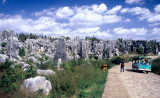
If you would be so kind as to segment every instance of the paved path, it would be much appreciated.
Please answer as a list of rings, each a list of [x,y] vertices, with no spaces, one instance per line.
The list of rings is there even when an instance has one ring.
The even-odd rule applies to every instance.
[[[120,73],[120,66],[115,66],[109,70],[109,73],[107,79],[102,97],[103,98],[160,98],[160,75],[156,75],[156,74],[150,72],[147,74],[140,72],[132,71],[132,64],[130,61],[129,63],[125,63],[125,71],[124,73]]]
[[[131,98],[160,98],[160,75],[157,75],[153,73],[149,72],[148,74],[141,72],[134,71],[130,70],[132,69],[132,63],[130,62],[131,63],[127,63],[125,69],[126,70],[124,74],[120,75],[121,79],[122,80],[127,91],[130,97]]]
[[[123,82],[120,77],[119,66],[114,66],[113,68],[109,70],[109,73],[107,79],[107,83],[105,85],[104,91],[102,97],[103,98],[129,98],[129,96],[124,86]]]

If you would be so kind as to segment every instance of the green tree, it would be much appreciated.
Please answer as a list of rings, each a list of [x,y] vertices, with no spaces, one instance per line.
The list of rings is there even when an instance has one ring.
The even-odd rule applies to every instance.
[[[20,47],[22,48],[19,48],[19,55],[21,56],[25,56],[25,51],[24,47]]]
[[[144,49],[142,47],[138,47],[136,50],[136,51],[138,54],[139,55],[145,54],[144,53]]]
[[[0,45],[3,47],[4,47],[8,44],[4,42]]]
[[[6,94],[10,92],[14,91],[18,89],[20,85],[18,85],[18,81],[19,81],[24,78],[24,74],[25,75],[22,69],[20,69],[18,65],[13,65],[16,67],[12,68],[11,64],[12,66],[13,62],[10,62],[8,58],[4,63],[0,64],[0,71],[2,71],[2,75],[0,75],[0,95],[2,94]]]
[[[22,33],[21,32],[18,36],[19,41],[24,42],[25,42],[28,37],[29,39],[29,34]]]
[[[121,57],[117,57],[113,59],[110,61],[114,64],[120,64],[122,59]]]

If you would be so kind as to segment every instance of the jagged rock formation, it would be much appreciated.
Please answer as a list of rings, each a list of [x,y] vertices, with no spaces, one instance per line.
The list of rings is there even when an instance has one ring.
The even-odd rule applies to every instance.
[[[18,60],[22,60],[22,59],[19,55],[19,39],[18,41],[17,37],[14,37],[12,36],[8,38],[6,47],[7,51],[6,50],[7,55],[11,58],[9,59],[13,59],[14,61],[14,59]],[[5,31],[5,33],[6,33],[6,32]]]
[[[38,74],[45,75],[51,75],[55,74],[55,72],[51,70],[44,70],[38,69],[37,72]]]
[[[9,31],[5,30],[1,33],[0,34],[0,38],[3,42],[3,40],[8,40],[9,37],[17,37],[16,33],[14,31],[10,30]]]
[[[87,60],[89,59],[90,55],[94,55],[95,59],[111,58],[114,56],[118,56],[122,53],[128,54],[132,52],[136,52],[137,47],[141,47],[144,48],[144,52],[147,53],[158,53],[160,50],[160,43],[155,41],[156,40],[149,41],[151,42],[140,40],[141,41],[129,40],[118,39],[114,40],[105,40],[95,39],[97,40],[83,39],[77,37],[72,40],[67,40],[63,37],[58,38],[60,39],[55,40],[52,42],[47,38],[43,38],[31,39],[27,38],[24,42],[19,41],[18,38],[17,34],[13,31],[9,31],[5,30],[6,31],[0,32],[0,53],[6,55],[13,61],[22,61],[22,59],[19,55],[19,48],[24,48],[25,52],[25,60],[31,60],[35,62],[36,63],[41,63],[37,60],[44,57],[43,55],[47,56],[50,59],[59,60],[57,59],[62,59],[62,61],[71,60],[76,60],[80,58]]]
[[[63,38],[59,38],[58,43],[54,57],[55,60],[57,60],[61,58],[63,60],[67,60],[67,55],[66,51],[65,40]]]
[[[9,58],[9,57],[3,54],[0,54],[0,62],[3,62],[1,63],[5,62],[5,60]]]
[[[46,80],[46,78],[44,77],[38,76],[34,78],[25,79],[23,84],[23,88],[24,87],[30,91],[37,92],[40,90],[43,90],[43,94],[46,95],[48,95],[50,90],[52,89],[52,85],[51,85],[50,81]]]
[[[48,37],[31,37],[23,38],[24,35],[20,37],[20,36],[13,31],[9,31],[5,30],[6,31],[0,32],[0,63],[3,63],[8,58],[20,67],[23,71],[27,71],[28,69],[37,68],[37,67],[41,68],[47,66],[47,63],[51,65],[57,62],[54,60],[59,60],[58,62],[57,69],[60,70],[64,70],[60,68],[61,62],[61,60],[64,61],[82,59],[86,60],[91,59],[98,59],[100,60],[106,58],[111,58],[114,56],[118,56],[123,53],[126,54],[130,54],[128,53],[136,52],[137,47],[141,47],[143,48],[145,53],[151,53],[158,54],[160,57],[160,42],[156,42],[155,40],[150,41],[138,40],[139,41],[131,40],[125,40],[121,39],[111,40],[102,40],[94,38],[82,39],[78,37],[69,40],[64,37],[61,37],[56,39],[52,39]],[[25,79],[23,86],[31,91],[36,92],[39,90],[43,90],[43,94],[48,95],[50,90],[52,89],[51,83],[47,80],[46,81],[45,77],[38,76],[34,78]],[[55,72],[51,70],[46,70],[38,69],[37,72],[40,75],[50,75],[55,74]]]

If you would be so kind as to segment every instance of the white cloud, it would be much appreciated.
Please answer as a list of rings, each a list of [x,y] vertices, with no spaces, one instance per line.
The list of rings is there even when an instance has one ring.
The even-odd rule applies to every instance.
[[[120,9],[121,11],[122,6],[121,5],[117,5],[119,6],[116,6],[111,9],[106,13],[108,14],[116,14]]]
[[[142,21],[143,20],[147,20],[147,22],[152,23],[160,22],[160,4],[156,6],[155,6],[154,10],[156,11],[152,12],[149,10],[150,9],[140,7],[126,8],[122,9],[121,12],[121,13],[125,13],[128,12],[134,14],[132,15],[137,15],[139,20]]]
[[[153,35],[160,35],[160,28],[153,28],[153,30],[151,31]]]
[[[134,14],[137,15],[141,15],[137,18],[139,18],[139,20],[143,20],[151,17],[154,15],[150,12],[150,10],[146,8],[137,7],[133,7],[135,8],[131,8],[129,11],[129,12]]]
[[[154,9],[156,13],[160,13],[160,4],[158,4]]]
[[[148,25],[150,26],[153,27],[151,26],[156,26],[160,25],[160,23],[156,23],[158,22],[151,24]]]
[[[59,23],[55,22],[55,19],[51,17],[43,16],[39,17],[37,20],[27,19],[23,19],[22,16],[18,16],[18,15],[16,16],[3,19],[0,19],[0,30],[8,29],[15,30],[17,32],[32,33],[39,34],[54,35],[61,35],[65,34],[64,35],[69,32],[70,32],[70,29],[68,28],[63,28],[64,24]]]
[[[129,29],[121,27],[119,27],[114,29],[113,30],[114,34],[116,37],[117,38],[129,39],[140,40],[146,40],[147,38],[147,36],[148,30],[144,28],[133,28]]]
[[[93,35],[106,37],[110,37],[112,36],[108,33],[109,31],[100,30],[100,25],[108,23],[115,23],[121,21],[121,16],[113,15],[108,15],[104,14],[107,12],[107,6],[103,3],[99,5],[86,6],[76,7],[71,8],[67,7],[62,7],[56,10],[55,8],[44,9],[44,10],[37,12],[31,14],[37,17],[36,19],[24,18],[20,15],[11,16],[9,15],[5,15],[0,18],[0,30],[9,29],[15,30],[17,32],[21,32],[30,33],[51,35],[53,36],[70,35],[75,36],[73,35],[81,34],[81,36],[90,35],[90,36]],[[58,18],[65,18],[69,21],[65,22],[61,21],[62,22],[58,22]]]
[[[125,3],[130,4],[144,4],[144,1],[142,0],[126,0]]]
[[[158,15],[159,14],[157,14],[150,12],[150,10],[146,8],[137,7],[131,8],[126,8],[122,9],[122,6],[116,6],[109,10],[107,10],[107,6],[103,3],[99,5],[84,6],[78,7],[62,7],[58,9],[51,8],[49,9],[45,9],[41,11],[33,13],[36,17],[37,15],[36,19],[27,19],[20,15],[10,16],[5,16],[5,15],[0,18],[0,30],[5,29],[11,29],[16,31],[17,32],[26,32],[30,33],[31,32],[37,34],[43,34],[55,36],[69,36],[73,37],[77,36],[84,37],[89,36],[93,36],[93,35],[100,38],[105,38],[124,37],[131,38],[134,36],[138,38],[143,37],[144,39],[148,30],[144,28],[133,28],[129,29],[121,27],[113,29],[113,31],[101,29],[101,27],[105,25],[103,24],[107,24],[107,25],[123,21],[126,22],[131,22],[131,18],[125,18],[121,16],[120,17],[117,13],[119,10],[122,14],[128,12],[139,16],[137,17],[141,20],[148,20],[148,22],[154,21],[154,22],[159,20],[157,18],[157,20],[152,17]],[[63,19],[59,22],[60,18],[66,18],[64,19],[68,21],[63,21]],[[151,16],[153,20],[150,20]],[[112,31],[113,35],[111,33]]]
[[[103,19],[104,23],[113,23],[120,22],[122,20],[121,16],[113,15],[105,15],[104,17],[104,21]],[[103,23],[103,22],[102,21],[102,23]]]
[[[113,31],[115,34],[122,35],[127,35],[133,37],[133,35],[138,35],[142,36],[143,35],[147,35],[145,34],[149,31],[147,29],[143,28],[136,28],[126,29],[122,27],[118,27],[118,28],[113,29]]]
[[[110,31],[111,30],[101,31],[99,27],[94,27],[96,28],[81,28],[76,30],[71,33],[74,34],[74,38],[76,36],[81,36],[79,37],[85,38],[86,36],[89,37],[95,36],[95,37],[103,39],[108,38],[112,38],[113,36],[109,33]],[[83,29],[84,29],[84,30],[83,31]],[[93,29],[95,30],[92,30]],[[85,32],[85,30],[86,30],[86,31]],[[87,30],[88,30],[88,31],[87,32]]]
[[[111,30],[106,30],[108,31],[101,31],[103,32],[99,31],[94,34],[94,36],[102,38],[109,38],[114,37],[109,33],[107,33]]]
[[[129,8],[123,8],[121,11],[121,13],[125,13],[129,11]]]
[[[44,15],[53,16],[54,14],[54,12],[55,8],[48,8],[50,9],[45,9],[41,11],[37,12],[34,13],[35,16],[40,16]]]
[[[123,21],[127,22],[131,22],[131,20],[130,19],[126,19]]]
[[[155,22],[160,22],[160,14],[153,16],[148,18],[147,21],[152,23]]]
[[[68,7],[62,7],[64,8],[60,8],[56,11],[56,15],[60,18],[66,18],[74,14],[73,10]]]
[[[81,26],[79,27],[90,26],[96,26],[107,23],[115,23],[121,21],[121,17],[120,16],[112,15],[106,15],[102,16],[102,15],[90,12],[86,13],[88,14],[80,13],[79,13],[75,15],[70,19],[72,27],[73,26],[79,26],[77,27]]]
[[[160,42],[160,28],[156,27],[157,28],[153,28],[153,29],[149,31],[152,32],[148,35],[151,37],[147,38],[153,40],[155,39]]]
[[[3,19],[0,19],[0,30],[7,29],[15,30],[17,32],[31,33],[38,34],[42,34],[56,36],[69,36],[74,37],[79,35],[80,37],[93,36],[93,35],[97,37],[103,37],[107,38],[112,37],[111,34],[107,33],[110,31],[102,31],[101,32],[100,27],[95,27],[87,28],[85,27],[76,29],[74,30],[70,28],[68,24],[64,23],[57,23],[54,18],[47,16],[42,16],[37,19],[38,20],[26,19],[22,18],[22,16],[18,15]]]
[[[86,34],[90,33],[94,33],[99,31],[101,29],[98,27],[94,27],[90,28],[81,28],[76,30],[75,32],[79,32],[80,33],[85,34],[88,33]]]
[[[75,13],[76,14],[72,16],[74,17],[70,17],[70,25],[76,27],[87,27],[98,26],[103,24],[114,23],[119,22],[123,19],[122,18],[121,16],[113,15],[106,15],[107,11],[107,7],[106,5],[102,3],[103,4],[98,5],[86,6],[78,7],[74,7]],[[117,6],[115,7],[109,11],[115,14],[117,13],[117,11],[121,9],[121,6]]]
[[[99,5],[92,5],[93,11],[96,13],[102,13],[106,11],[107,11],[107,6],[103,3],[98,6]]]
[[[89,12],[86,14],[85,15],[82,11],[82,13],[78,13],[75,15],[70,19],[71,25],[72,26],[84,27],[85,26],[96,26],[102,24],[103,16],[100,15],[95,13]]]

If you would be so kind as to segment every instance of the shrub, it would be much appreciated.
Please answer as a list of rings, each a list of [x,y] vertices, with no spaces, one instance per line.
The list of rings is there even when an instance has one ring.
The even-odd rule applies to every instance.
[[[30,65],[32,65],[36,63],[32,61],[34,60],[30,59],[25,62]]]
[[[92,54],[90,54],[89,57],[89,59],[94,59],[96,57]]]
[[[160,75],[160,58],[156,58],[158,59],[153,60],[152,67],[151,66],[151,71],[155,73]]]
[[[6,53],[6,49],[4,48],[2,48],[1,53],[4,54]]]
[[[44,61],[43,58],[39,58],[40,64],[37,64],[38,68],[43,69],[47,70],[45,69],[51,69],[56,66],[57,66],[57,61],[55,60],[51,61],[53,60],[50,60]]]
[[[138,47],[136,50],[137,53],[142,55],[143,53],[144,55],[144,49],[142,47]]]
[[[4,76],[0,77],[0,92],[1,94],[5,94],[16,89],[17,89],[18,85],[15,83],[13,82],[16,82],[16,78],[17,78],[15,74],[14,76],[14,71],[12,70],[13,71],[9,70],[11,71],[7,70],[3,75]]]
[[[20,47],[22,48],[19,48],[19,55],[21,56],[25,56],[25,51],[24,47]]]
[[[86,91],[85,90],[81,90],[79,94],[78,93],[78,98],[86,98]]]
[[[57,60],[53,60],[52,67],[57,66],[58,62]]]
[[[101,98],[102,97],[103,89],[104,85],[103,85],[97,84],[99,85],[93,85],[92,90],[91,91],[87,93],[87,97],[90,98]],[[105,79],[105,78],[104,77],[104,79]]]
[[[41,64],[39,66],[40,69],[44,69],[45,70],[49,68],[52,64],[52,61],[47,61],[43,63],[42,61]]]
[[[48,57],[46,55],[45,60],[48,60]]]
[[[117,57],[113,59],[110,61],[114,64],[120,64],[122,59],[120,58],[122,57]]]
[[[83,65],[86,61],[81,60],[83,59],[79,59],[76,61],[77,60],[73,60],[66,62],[64,62],[60,65],[65,69],[69,69],[73,67]]]
[[[62,67],[65,69],[62,71],[58,71],[57,70],[56,75],[46,76],[46,78],[55,86],[52,86],[52,90],[51,93],[52,97],[61,97],[63,96],[70,97],[82,89],[85,90],[85,89],[89,89],[93,84],[99,85],[102,87],[100,88],[97,87],[96,89],[101,89],[96,91],[98,92],[96,93],[102,94],[104,84],[106,81],[107,71],[102,71],[101,68],[103,64],[111,64],[107,62],[110,60],[102,60],[100,61],[96,60],[84,61],[80,59],[76,61],[75,60],[71,61],[65,62],[62,63]],[[80,94],[78,92],[77,97],[80,96],[84,97],[83,94],[87,97],[87,91],[86,94],[82,91]],[[111,65],[107,65],[109,66]],[[99,94],[98,96],[100,96]]]
[[[5,65],[6,64],[5,68],[4,66],[3,69],[4,73],[0,78],[0,94],[8,94],[6,93],[11,92],[17,90],[19,86],[16,82],[24,78],[24,74],[22,70],[18,67],[17,68],[16,64],[14,70],[11,66],[12,62],[9,62],[8,60],[3,64]]]
[[[3,47],[4,47],[8,44],[4,42],[0,45]]]
[[[0,64],[0,70],[3,71],[9,68],[10,68],[10,67],[13,63],[14,62],[10,62],[9,59],[6,59],[6,61],[4,63]]]
[[[33,77],[37,75],[37,70],[32,67],[34,66],[30,66],[28,70],[26,71],[25,78],[28,78]]]

